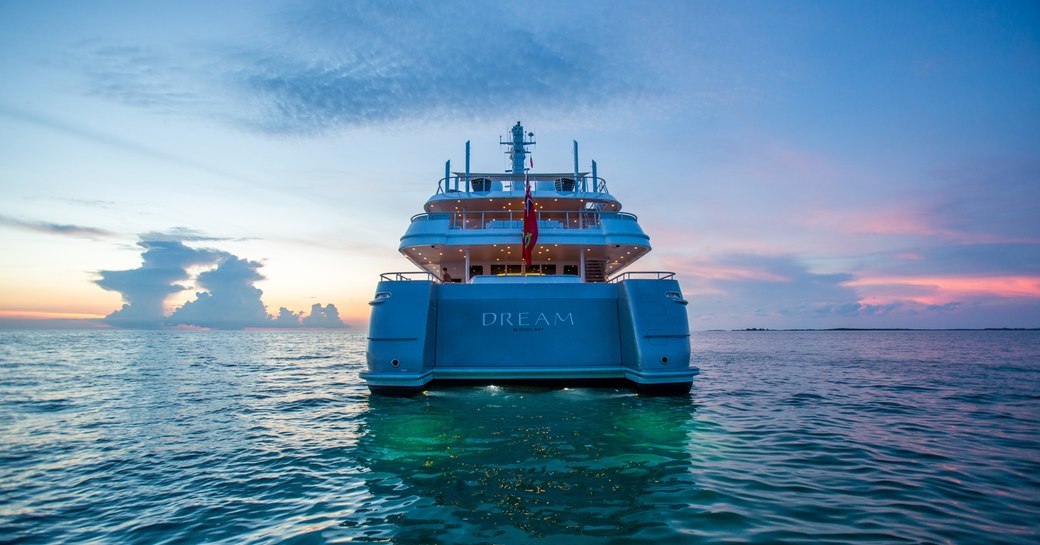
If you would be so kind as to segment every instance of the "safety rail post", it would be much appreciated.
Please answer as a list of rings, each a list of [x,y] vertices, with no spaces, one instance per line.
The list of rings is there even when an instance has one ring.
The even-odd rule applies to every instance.
[[[574,181],[575,189],[577,190],[579,186],[580,181],[578,176],[579,172],[579,165],[578,144],[575,139],[573,142],[574,168]],[[584,191],[584,187],[582,190]]]

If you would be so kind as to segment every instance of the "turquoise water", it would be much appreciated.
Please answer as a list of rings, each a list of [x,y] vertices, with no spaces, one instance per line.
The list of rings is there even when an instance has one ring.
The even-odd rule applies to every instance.
[[[283,331],[210,332],[194,331],[0,332],[0,543],[32,543],[527,543],[1037,543],[1040,539],[1040,332],[695,332],[693,353],[703,371],[689,398],[645,398],[615,389],[464,388],[440,390],[412,400],[371,398],[357,376],[364,363],[365,337],[355,332]]]

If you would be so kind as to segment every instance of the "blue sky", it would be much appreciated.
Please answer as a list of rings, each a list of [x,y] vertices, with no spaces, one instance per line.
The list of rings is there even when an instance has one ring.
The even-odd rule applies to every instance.
[[[336,2],[149,3],[133,2],[0,2],[0,179],[5,197],[0,203],[0,316],[9,325],[30,318],[102,318],[129,303],[112,279],[155,279],[137,297],[149,298],[145,320],[225,309],[244,324],[264,323],[268,316],[311,314],[320,322],[331,303],[346,322],[363,328],[378,273],[410,267],[395,249],[409,219],[434,190],[446,159],[462,163],[464,141],[473,140],[475,169],[504,170],[498,139],[517,118],[537,132],[536,167],[570,169],[570,140],[580,141],[583,163],[595,158],[612,191],[650,234],[654,251],[635,268],[675,270],[684,285],[693,328],[1040,327],[1040,7],[1034,2],[638,2],[600,3]],[[159,273],[151,263],[175,264]]]

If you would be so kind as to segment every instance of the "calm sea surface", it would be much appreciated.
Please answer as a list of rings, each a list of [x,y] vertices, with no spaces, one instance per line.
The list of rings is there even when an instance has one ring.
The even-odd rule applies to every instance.
[[[703,372],[688,398],[643,398],[621,389],[450,388],[407,400],[370,397],[358,375],[364,364],[365,336],[352,332],[58,331],[0,331],[0,543],[319,543],[334,542],[558,544],[607,543],[1039,543],[1040,539],[1040,332],[695,332],[693,354]]]

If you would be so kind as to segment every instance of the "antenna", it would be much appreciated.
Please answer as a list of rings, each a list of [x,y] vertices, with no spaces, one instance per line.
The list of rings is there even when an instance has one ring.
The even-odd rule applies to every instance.
[[[527,146],[536,144],[533,139],[535,133],[531,132],[526,134],[520,120],[512,127],[511,132],[512,137],[511,141],[502,141],[500,135],[500,144],[510,146],[506,154],[510,158],[512,166],[511,173],[516,174],[520,174],[526,172],[525,165],[526,154],[532,153],[525,148]],[[532,138],[527,142],[526,137]]]

